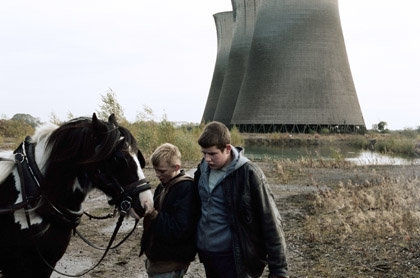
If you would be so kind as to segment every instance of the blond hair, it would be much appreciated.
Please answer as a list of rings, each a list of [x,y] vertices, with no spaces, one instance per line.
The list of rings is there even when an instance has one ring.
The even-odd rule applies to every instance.
[[[156,148],[156,149],[153,153],[150,158],[151,161],[153,166],[157,166],[163,161],[167,163],[171,166],[180,165],[181,165],[181,154],[177,146],[174,145],[169,143],[165,143]]]

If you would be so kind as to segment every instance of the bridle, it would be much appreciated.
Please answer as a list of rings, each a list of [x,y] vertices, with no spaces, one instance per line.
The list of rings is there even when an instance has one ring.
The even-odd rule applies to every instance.
[[[113,179],[107,179],[104,174],[97,173],[97,176],[107,185],[113,186],[117,187],[119,194],[114,198],[109,201],[110,205],[114,205],[116,210],[120,212],[115,228],[106,248],[96,247],[85,239],[76,229],[80,222],[83,212],[82,210],[76,212],[53,204],[47,197],[42,194],[42,186],[45,182],[44,176],[39,169],[35,161],[35,144],[30,142],[29,135],[14,152],[14,159],[0,157],[0,161],[4,161],[13,162],[16,166],[19,175],[21,186],[22,202],[5,207],[0,208],[0,214],[11,214],[20,209],[24,209],[26,221],[28,226],[29,233],[32,237],[38,253],[43,262],[52,270],[62,275],[69,277],[80,277],[97,267],[105,257],[110,249],[118,248],[133,232],[139,220],[136,220],[133,230],[117,244],[113,246],[112,245],[121,226],[124,218],[132,207],[135,200],[139,202],[138,197],[139,193],[151,189],[149,182],[145,178],[134,182],[126,186],[121,186],[117,180]],[[87,243],[96,249],[105,250],[102,256],[95,265],[79,274],[71,275],[59,271],[49,264],[41,253],[35,240],[35,236],[43,233],[48,229],[49,225],[40,232],[36,233],[30,219],[29,211],[34,210],[41,207],[44,204],[49,215],[53,217],[61,223],[69,227],[83,239]]]

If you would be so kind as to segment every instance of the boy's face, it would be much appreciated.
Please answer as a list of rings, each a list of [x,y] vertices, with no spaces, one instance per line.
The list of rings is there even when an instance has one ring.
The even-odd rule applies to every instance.
[[[168,182],[173,178],[179,174],[180,165],[170,165],[166,162],[160,162],[157,166],[153,166],[156,175],[160,182],[164,184]]]
[[[205,161],[206,161],[211,169],[220,169],[227,165],[227,164],[231,162],[231,146],[229,143],[224,150],[221,150],[214,146],[207,148],[201,148]]]

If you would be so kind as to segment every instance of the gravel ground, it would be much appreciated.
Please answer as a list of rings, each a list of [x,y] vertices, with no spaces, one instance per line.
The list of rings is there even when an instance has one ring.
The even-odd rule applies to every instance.
[[[378,178],[385,175],[390,177],[397,176],[411,178],[420,176],[420,166],[367,166],[345,169],[311,168],[300,169],[299,173],[290,178],[287,183],[280,183],[271,162],[258,162],[266,174],[274,194],[276,203],[282,216],[288,251],[288,258],[291,277],[349,277],[343,274],[343,268],[354,268],[355,272],[354,277],[420,277],[419,267],[420,263],[420,241],[415,241],[409,246],[405,246],[398,255],[410,259],[398,263],[406,264],[407,273],[395,274],[392,270],[393,258],[378,258],[371,262],[361,260],[359,253],[354,250],[342,248],[323,246],[313,246],[305,240],[302,230],[303,223],[307,213],[306,207],[311,195],[318,190],[324,190],[335,185],[341,181],[361,182]],[[102,263],[83,277],[147,277],[144,266],[144,257],[138,257],[140,248],[139,244],[142,231],[141,221],[137,226],[135,232],[122,246],[115,250],[111,250]],[[74,236],[71,241],[66,253],[57,265],[57,269],[68,274],[76,274],[88,268],[97,262],[101,256],[103,251],[96,250],[85,244],[78,236]],[[80,232],[85,236],[99,245],[106,246],[118,218],[106,220],[91,220],[84,218],[79,228]],[[99,192],[93,191],[88,197],[84,205],[85,210],[96,215],[103,215],[109,212],[105,196]],[[186,277],[205,277],[203,268],[197,259],[190,265]],[[327,260],[330,273],[337,273],[327,276],[313,271],[313,266],[320,263],[320,258]],[[389,245],[399,246],[399,241],[380,242],[371,246],[366,246],[366,252],[374,252]],[[129,231],[135,221],[128,218],[121,229],[119,238]],[[151,168],[146,168],[145,175],[151,178],[154,174]],[[55,272],[51,277],[63,277]],[[267,277],[269,273],[265,271],[262,277]],[[156,184],[156,178],[151,180]],[[352,259],[348,260],[350,254]]]

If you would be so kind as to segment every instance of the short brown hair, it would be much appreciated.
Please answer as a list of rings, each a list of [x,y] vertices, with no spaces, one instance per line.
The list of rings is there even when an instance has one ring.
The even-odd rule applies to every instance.
[[[159,166],[159,164],[163,161],[167,162],[169,166],[173,166],[178,164],[181,165],[181,154],[177,146],[173,145],[169,143],[165,143],[161,145],[160,145],[153,153],[150,158],[151,161],[153,166]]]
[[[214,146],[221,150],[224,150],[227,144],[230,144],[231,136],[229,130],[222,122],[212,121],[205,126],[203,132],[198,140],[198,144],[203,148],[208,148]]]

